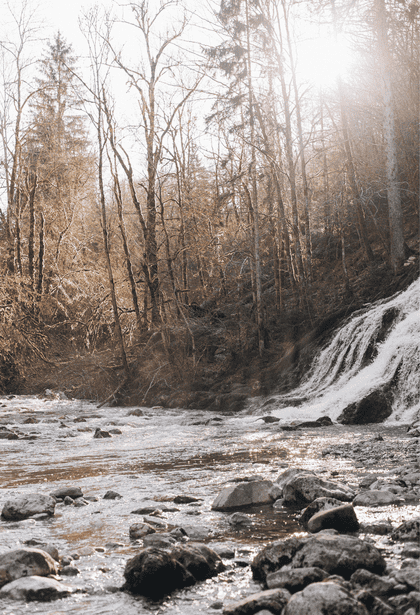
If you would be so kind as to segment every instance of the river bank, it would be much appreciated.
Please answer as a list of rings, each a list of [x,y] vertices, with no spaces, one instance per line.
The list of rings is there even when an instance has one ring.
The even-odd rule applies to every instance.
[[[287,468],[299,467],[315,471],[321,477],[342,482],[355,489],[369,476],[389,480],[400,476],[402,467],[409,465],[419,469],[418,439],[407,434],[406,425],[386,424],[359,426],[334,425],[327,427],[285,431],[279,423],[266,423],[261,415],[247,411],[234,415],[192,411],[137,408],[98,408],[92,403],[66,400],[15,397],[1,400],[0,426],[16,433],[16,440],[0,439],[1,505],[13,497],[32,492],[50,493],[60,487],[71,485],[80,487],[89,504],[79,507],[58,503],[54,516],[48,519],[30,519],[18,522],[0,522],[0,553],[16,549],[29,540],[53,544],[61,555],[71,556],[80,574],[65,579],[66,583],[82,591],[54,604],[33,603],[33,612],[52,613],[77,613],[82,608],[87,614],[156,612],[185,614],[212,611],[211,605],[225,605],[261,589],[252,579],[249,564],[257,552],[271,541],[303,534],[295,514],[287,508],[275,509],[271,506],[256,506],[244,510],[251,522],[247,527],[235,527],[228,523],[229,514],[212,510],[212,503],[223,488],[235,481],[257,476],[273,481]],[[232,552],[233,558],[226,560],[227,570],[217,577],[176,593],[159,604],[116,591],[123,583],[124,563],[140,549],[143,542],[130,540],[129,527],[144,518],[132,512],[147,506],[161,510],[154,519],[162,525],[158,532],[184,527],[192,539],[203,541],[210,545],[221,544]],[[365,535],[379,546],[390,565],[400,566],[402,548],[389,537],[390,528],[419,515],[418,488],[402,489],[399,505],[355,508],[361,526],[389,526],[381,536],[366,529]],[[6,615],[24,610],[25,606],[11,603],[2,607]],[[97,428],[114,433],[108,438],[93,438]],[[196,501],[176,504],[177,496],[190,496]],[[107,491],[116,491],[122,498],[103,499]]]

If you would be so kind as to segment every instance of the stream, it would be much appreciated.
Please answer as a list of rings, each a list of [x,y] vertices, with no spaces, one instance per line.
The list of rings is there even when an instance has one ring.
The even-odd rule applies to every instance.
[[[227,513],[212,511],[211,504],[223,488],[233,482],[257,476],[274,481],[287,467],[313,469],[319,476],[342,482],[357,489],[361,478],[367,474],[390,476],[409,459],[418,467],[420,459],[415,440],[407,434],[407,425],[420,420],[420,288],[418,279],[405,291],[370,305],[352,315],[321,350],[300,386],[289,394],[250,400],[245,410],[232,416],[193,410],[153,408],[98,408],[96,403],[62,399],[61,395],[0,397],[0,427],[13,429],[19,437],[13,440],[0,438],[0,508],[9,499],[30,492],[49,494],[61,486],[79,486],[90,504],[80,507],[57,504],[54,517],[13,522],[0,521],[0,553],[19,548],[28,541],[53,544],[61,555],[72,555],[81,574],[62,580],[80,591],[54,603],[9,603],[0,605],[0,615],[22,615],[28,613],[102,615],[130,615],[153,612],[168,615],[220,612],[223,601],[231,602],[261,590],[253,581],[248,563],[266,543],[303,532],[292,511],[284,508],[275,509],[270,505],[245,509],[253,524],[241,530],[230,527]],[[127,560],[138,552],[143,543],[130,540],[129,527],[143,520],[143,516],[132,511],[149,506],[163,508],[156,521],[161,523],[163,532],[182,526],[192,540],[223,544],[232,550],[235,558],[226,560],[226,572],[156,603],[118,591],[124,582],[123,573]],[[335,422],[347,407],[378,391],[392,389],[392,403],[385,423],[347,426],[338,423],[325,427],[284,430],[284,425],[327,416]],[[419,514],[418,502],[395,506],[355,507],[359,523],[368,524],[391,521],[394,526]],[[374,540],[391,564],[399,556],[388,536],[368,535],[367,539]],[[96,428],[113,431],[112,438],[93,438]],[[189,496],[197,499],[187,504],[174,504],[175,496]],[[341,445],[339,455],[322,455],[324,449]],[[123,496],[119,499],[103,499],[110,489]],[[381,446],[372,454],[371,441]],[[359,450],[357,456],[344,453]],[[264,422],[264,412],[272,420]]]
[[[57,505],[55,517],[14,522],[0,521],[0,553],[20,547],[30,539],[55,545],[61,554],[74,555],[80,574],[76,577],[63,577],[63,582],[81,590],[68,598],[51,603],[30,603],[8,602],[0,607],[1,615],[20,615],[25,613],[68,614],[82,612],[86,615],[156,613],[192,615],[196,613],[218,612],[210,607],[218,601],[233,601],[261,589],[252,579],[248,562],[268,542],[302,532],[293,514],[285,509],[275,511],[270,505],[246,509],[253,522],[249,528],[234,530],[227,523],[228,514],[210,510],[213,499],[230,481],[256,475],[273,480],[287,467],[302,467],[315,470],[322,476],[356,486],[360,477],[370,470],[379,474],[404,462],[405,447],[410,441],[403,426],[394,425],[345,426],[336,424],[329,427],[286,432],[277,424],[266,424],[250,409],[231,417],[206,412],[142,408],[143,416],[130,415],[133,408],[97,408],[94,403],[66,400],[16,396],[12,398],[0,398],[0,425],[7,425],[19,433],[20,440],[0,440],[0,507],[10,498],[24,493],[39,492],[47,494],[62,486],[76,485],[93,501],[84,507]],[[123,574],[126,561],[139,551],[142,542],[129,540],[129,526],[142,520],[142,515],[131,514],[133,510],[158,503],[166,508],[156,520],[167,524],[169,530],[176,526],[193,529],[192,535],[209,544],[222,542],[234,549],[236,560],[225,560],[228,569],[217,577],[175,594],[158,603],[117,591],[124,581]],[[381,434],[394,452],[378,466],[377,460],[368,460],[356,465],[353,460],[322,458],[322,449],[335,444],[357,443],[376,434]],[[357,515],[361,523],[391,519],[395,525],[412,516],[416,506],[358,508]],[[110,438],[93,439],[96,427],[121,430]],[[199,500],[189,504],[173,504],[176,495],[189,495]],[[102,499],[107,490],[117,491],[123,498],[114,500]]]

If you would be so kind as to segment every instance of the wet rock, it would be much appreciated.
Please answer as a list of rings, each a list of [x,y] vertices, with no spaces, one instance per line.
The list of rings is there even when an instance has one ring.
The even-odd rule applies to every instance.
[[[305,568],[286,569],[267,574],[266,583],[267,587],[270,589],[281,587],[287,589],[290,593],[294,593],[303,589],[309,584],[322,581],[328,577],[328,573],[320,568],[314,567],[309,567]]]
[[[58,550],[55,546],[50,544],[46,544],[36,539],[30,539],[24,542],[24,544],[29,547],[34,547],[39,549],[49,554],[52,558],[58,562],[60,558]]]
[[[204,525],[191,525],[183,524],[180,528],[190,540],[198,540],[196,541],[205,540],[209,537],[212,532],[210,528]]]
[[[291,596],[287,590],[280,588],[263,591],[252,595],[244,599],[225,607],[223,611],[223,615],[253,615],[259,613],[264,610],[266,610],[273,615],[280,615]]]
[[[313,516],[322,511],[326,511],[339,506],[342,506],[342,502],[334,498],[322,497],[316,499],[307,506],[303,511],[298,520],[301,525],[306,529],[308,522]]]
[[[188,504],[190,503],[202,501],[202,499],[193,497],[191,496],[179,495],[175,497],[174,496],[173,502],[176,504]]]
[[[152,534],[148,534],[143,536],[143,543],[144,547],[154,547],[160,549],[166,549],[172,547],[176,541],[174,537],[167,533],[156,533]]]
[[[123,589],[155,599],[168,595],[176,589],[181,589],[192,585],[196,582],[217,574],[224,568],[222,561],[211,549],[202,545],[195,545],[188,548],[181,547],[168,551],[152,547],[144,549],[137,555],[127,562],[124,574],[126,581]]]
[[[112,437],[110,433],[108,431],[102,430],[99,427],[95,429],[95,434],[94,432],[93,438],[108,438]]]
[[[334,498],[338,500],[348,502],[354,499],[355,494],[353,490],[341,483],[321,479],[315,475],[308,473],[301,473],[289,479],[284,485],[282,496],[286,503],[290,505],[303,507],[320,497]]]
[[[413,519],[405,521],[392,532],[391,537],[394,541],[395,540],[407,542],[415,542],[419,543],[420,539],[420,517],[418,517]]]
[[[12,430],[5,427],[1,427],[0,430],[0,439],[16,440],[19,439],[19,435],[15,432]]]
[[[411,543],[410,542],[406,544],[401,552],[401,556],[409,558],[420,559],[420,541]]]
[[[229,524],[233,527],[239,528],[242,527],[246,527],[252,525],[252,519],[247,515],[243,513],[237,512],[236,512],[229,516],[227,520]]]
[[[45,514],[53,517],[55,509],[56,501],[53,497],[36,493],[30,493],[6,502],[2,510],[2,518],[6,520],[15,521],[23,520],[39,514]]]
[[[275,484],[283,490],[284,485],[291,480],[296,477],[302,474],[308,474],[316,476],[315,472],[308,470],[300,468],[287,468],[284,472],[280,474],[278,478],[276,479]]]
[[[396,571],[393,575],[397,583],[406,585],[409,591],[415,591],[420,592],[420,567],[414,568],[406,568],[402,570]]]
[[[303,590],[293,595],[283,611],[283,615],[324,615],[328,612],[328,615],[368,615],[368,611],[364,605],[353,597],[350,592],[346,591],[343,587],[333,582],[326,581],[321,583],[314,583],[308,586]]]
[[[192,574],[196,581],[201,581],[216,576],[226,569],[219,555],[205,544],[196,543],[185,546],[178,546],[173,549],[171,553],[174,558],[179,562]]]
[[[314,421],[306,421],[298,424],[296,428],[313,428],[324,427],[333,425],[333,421],[327,416],[323,416],[321,417],[320,417]]]
[[[144,412],[139,408],[137,408],[129,411],[126,416],[143,416],[144,414]]]
[[[146,523],[136,523],[131,525],[129,529],[129,533],[130,539],[134,540],[142,538],[147,535],[156,533],[156,530],[152,526]]]
[[[77,499],[78,498],[83,497],[83,493],[80,487],[74,486],[68,486],[57,489],[49,494],[57,499],[63,499],[67,496],[73,499]]]
[[[103,497],[103,499],[111,499],[109,500],[121,499],[123,496],[119,494],[119,493],[112,490],[108,490]]]
[[[352,505],[351,504],[347,504],[327,510],[324,510],[319,512],[310,518],[307,525],[309,531],[313,533],[318,532],[322,530],[331,528],[343,533],[356,532],[359,528],[359,523]]]
[[[122,435],[123,432],[119,429],[118,428],[114,428],[109,430],[109,434],[116,435]]]
[[[279,570],[286,565],[292,568],[318,567],[331,574],[338,574],[347,579],[359,568],[364,568],[378,574],[382,574],[386,567],[385,561],[377,548],[372,544],[352,536],[340,535],[332,530],[321,532],[315,536],[309,536],[301,538],[292,537],[283,541],[277,541],[264,548],[254,559],[251,566],[255,580],[265,582],[267,574]]]
[[[63,501],[64,505],[69,506],[74,504],[75,500],[69,496],[65,496]]]
[[[360,527],[361,531],[368,534],[379,535],[384,536],[390,534],[393,530],[392,524],[388,522],[383,522],[385,523],[363,524]]]
[[[66,565],[68,566],[63,566],[60,571],[60,574],[66,576],[76,576],[81,573],[80,572],[75,566],[71,565]]]
[[[400,496],[389,491],[375,490],[368,490],[360,493],[354,498],[353,503],[354,506],[385,506],[399,504],[403,501]]]
[[[366,588],[373,594],[377,596],[385,596],[390,594],[393,590],[396,584],[394,580],[389,577],[383,576],[379,576],[365,569],[361,568],[354,572],[350,579],[351,584],[355,588]]]
[[[10,551],[0,555],[0,586],[4,585],[21,577],[34,575],[41,576],[46,576],[58,573],[58,564],[49,554],[39,549],[29,548],[24,548],[16,550]]]
[[[392,414],[392,394],[390,385],[386,385],[381,389],[377,389],[360,400],[351,404],[345,408],[338,418],[338,422],[346,425],[353,424],[358,424],[381,423]]]
[[[69,596],[74,590],[70,587],[54,579],[33,575],[35,576],[23,577],[18,579],[3,586],[0,590],[0,597],[18,600],[23,600],[27,602],[32,601],[38,601],[47,602]]]
[[[212,505],[212,509],[221,511],[248,506],[255,504],[264,504],[272,502],[269,492],[273,484],[271,481],[263,480],[256,480],[227,487],[217,496]]]

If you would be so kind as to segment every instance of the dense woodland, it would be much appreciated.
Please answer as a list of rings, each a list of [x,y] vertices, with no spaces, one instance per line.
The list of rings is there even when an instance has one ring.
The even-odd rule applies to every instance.
[[[293,385],[304,367],[310,348],[344,317],[367,302],[391,294],[414,279],[418,270],[420,3],[412,0],[220,0],[193,15],[177,0],[118,3],[108,12],[96,7],[79,18],[90,57],[78,57],[72,43],[58,33],[45,44],[29,1],[11,6],[0,44],[1,225],[0,230],[0,342],[2,392],[40,393],[47,388],[63,391],[69,396],[128,403],[235,409],[246,396]],[[299,46],[306,24],[328,30],[331,41],[345,35],[351,42],[356,63],[325,87],[305,80],[299,70]]]

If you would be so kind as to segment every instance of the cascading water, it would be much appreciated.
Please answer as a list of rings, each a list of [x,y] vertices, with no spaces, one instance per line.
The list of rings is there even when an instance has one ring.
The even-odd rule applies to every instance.
[[[282,419],[315,419],[325,414],[335,421],[347,406],[362,399],[374,391],[392,383],[393,387],[392,415],[386,421],[405,423],[418,419],[420,414],[420,282],[418,279],[405,291],[370,305],[354,314],[317,355],[307,376],[299,387],[287,395],[274,397],[277,407],[272,414]],[[296,397],[305,403],[295,408]]]

